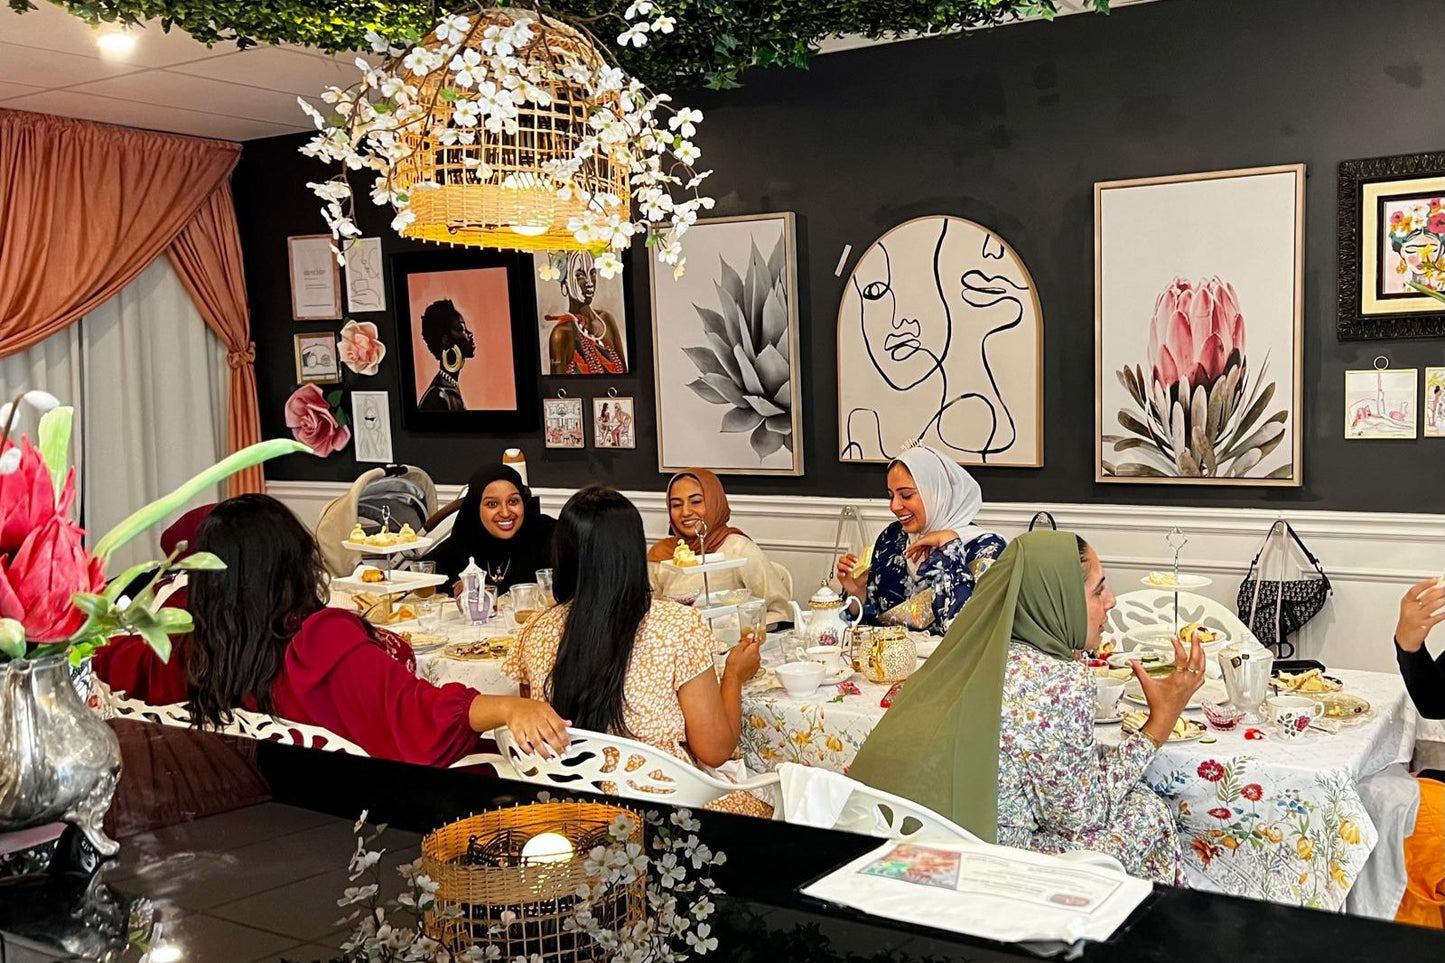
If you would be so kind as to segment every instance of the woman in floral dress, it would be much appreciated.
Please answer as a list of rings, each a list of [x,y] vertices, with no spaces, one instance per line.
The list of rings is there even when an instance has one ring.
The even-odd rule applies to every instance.
[[[1116,857],[1131,875],[1171,884],[1184,882],[1178,832],[1167,805],[1141,781],[1142,774],[1203,679],[1203,649],[1192,643],[1187,655],[1176,642],[1176,673],[1151,679],[1136,662],[1134,668],[1151,710],[1147,723],[1108,754],[1095,743],[1093,678],[1077,654],[1097,644],[1114,600],[1096,553],[1072,533],[1038,531],[1014,540],[980,582],[971,602],[927,663],[909,680],[855,759],[849,774],[863,782],[927,805],[984,839],[1040,852],[1097,851]]]
[[[851,553],[840,559],[836,574],[845,591],[864,602],[863,621],[874,624],[885,623],[903,624],[942,636],[973,593],[975,583],[1006,547],[1003,538],[972,523],[982,506],[981,489],[971,475],[948,456],[922,445],[905,450],[888,467],[889,506],[898,521],[888,526],[876,539],[870,569],[855,578],[852,571],[859,558]],[[930,605],[922,605],[928,591],[932,593]]]
[[[593,487],[581,490],[566,503],[558,520],[555,548],[554,594],[558,605],[532,619],[518,634],[503,673],[529,689],[531,697],[553,703],[578,728],[630,737],[736,782],[746,777],[746,770],[733,758],[741,738],[741,688],[759,668],[758,643],[742,641],[728,652],[720,677],[714,668],[714,637],[696,608],[654,598],[649,585],[642,519],[633,504],[613,489]],[[726,795],[706,808],[770,818],[773,807],[741,790]]]

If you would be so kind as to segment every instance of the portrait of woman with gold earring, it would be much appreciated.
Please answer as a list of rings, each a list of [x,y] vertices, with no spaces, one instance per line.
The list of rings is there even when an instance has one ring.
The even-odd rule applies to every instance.
[[[437,360],[439,369],[417,405],[418,411],[437,412],[462,412],[467,410],[458,379],[465,362],[475,356],[475,339],[464,318],[450,299],[433,301],[424,311],[422,317],[422,336],[428,350]]]

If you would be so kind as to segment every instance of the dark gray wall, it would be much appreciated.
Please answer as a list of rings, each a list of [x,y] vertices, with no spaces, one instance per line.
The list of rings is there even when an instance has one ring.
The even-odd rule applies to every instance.
[[[1276,506],[1290,503],[1340,510],[1445,511],[1445,490],[1434,475],[1445,441],[1344,442],[1342,372],[1386,353],[1395,367],[1445,364],[1445,341],[1339,343],[1335,336],[1336,166],[1343,159],[1445,149],[1445,3],[1436,0],[1164,0],[1102,16],[1075,16],[969,36],[896,44],[819,58],[810,70],[755,73],[739,91],[679,95],[707,115],[699,137],[719,214],[791,210],[798,214],[807,475],[798,479],[729,479],[734,491],[873,495],[884,487],[878,467],[837,464],[834,328],[843,281],[832,273],[845,243],[857,254],[887,228],[909,217],[945,212],[997,229],[1025,258],[1041,296],[1045,321],[1045,468],[976,471],[990,500]],[[1305,299],[1305,487],[1297,490],[1097,485],[1092,481],[1093,383],[1092,183],[1099,180],[1299,162],[1309,169]],[[321,167],[297,154],[298,137],[247,143],[235,180],[256,334],[262,414],[267,435],[284,434],[281,405],[293,387],[292,333],[326,327],[290,321],[285,238],[325,230],[305,182],[325,176]],[[539,438],[406,434],[393,410],[396,456],[453,483],[509,445],[521,445],[538,483],[570,487],[601,479],[623,488],[659,488],[653,437],[652,358],[646,274],[634,270],[631,319],[635,375],[614,379],[543,379],[543,393],[602,394],[609,385],[637,397],[640,448],[632,453],[546,451]],[[292,458],[267,469],[274,478],[351,479],[359,470],[348,451],[326,460]],[[377,378],[346,376],[348,388],[398,390],[394,350]],[[387,235],[386,219],[367,204],[366,233]],[[391,313],[376,318],[389,346],[395,343]],[[391,237],[388,253],[417,247]]]

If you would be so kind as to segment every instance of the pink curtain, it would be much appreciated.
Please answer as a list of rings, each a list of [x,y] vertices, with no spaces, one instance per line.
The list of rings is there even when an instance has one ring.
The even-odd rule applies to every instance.
[[[224,180],[202,205],[166,252],[208,326],[221,338],[228,350],[227,358],[231,371],[229,398],[228,443],[232,452],[261,440],[254,364],[255,348],[249,337],[249,316],[239,235],[230,185]],[[262,467],[255,466],[229,478],[229,495],[264,492]]]
[[[24,349],[63,329],[121,290],[160,254],[167,253],[207,324],[226,343],[231,370],[228,443],[232,452],[261,439],[241,250],[228,178],[240,155],[239,144],[150,132],[26,112],[0,110],[0,358]],[[261,491],[265,485],[259,466],[230,479],[231,494]]]

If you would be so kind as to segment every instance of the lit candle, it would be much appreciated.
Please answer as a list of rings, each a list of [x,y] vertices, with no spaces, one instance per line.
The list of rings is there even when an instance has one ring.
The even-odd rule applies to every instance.
[[[535,863],[564,862],[571,859],[574,852],[572,844],[565,836],[554,832],[543,832],[529,839],[522,848],[521,855],[524,862]]]

